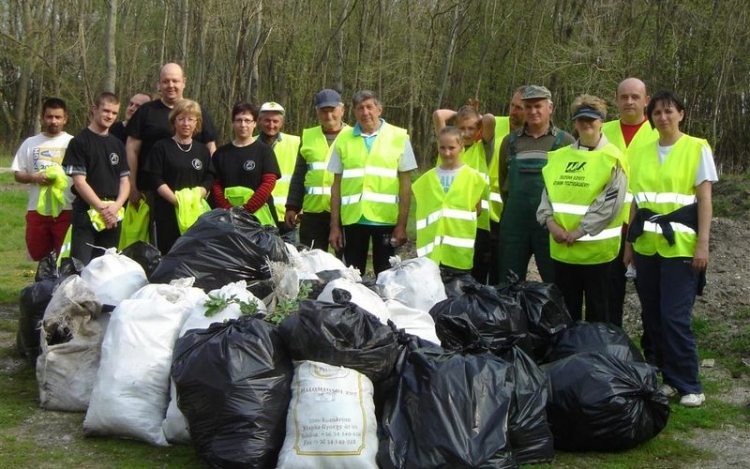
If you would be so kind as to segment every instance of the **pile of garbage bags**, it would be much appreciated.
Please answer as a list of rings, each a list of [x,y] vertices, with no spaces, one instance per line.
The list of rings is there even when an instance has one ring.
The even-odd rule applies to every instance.
[[[499,287],[480,285],[463,272],[442,270],[429,259],[391,259],[392,268],[369,280],[327,252],[298,248],[284,242],[273,228],[263,227],[242,209],[216,210],[203,215],[163,258],[145,242],[121,253],[109,250],[85,267],[71,263],[63,269],[43,261],[35,282],[22,291],[19,348],[36,367],[41,404],[44,408],[85,413],[84,434],[131,438],[155,445],[190,444],[210,467],[347,468],[509,468],[552,461],[556,451],[622,451],[655,437],[666,425],[670,410],[665,396],[658,391],[656,370],[646,363],[623,330],[601,323],[572,322],[554,285],[513,280]]]

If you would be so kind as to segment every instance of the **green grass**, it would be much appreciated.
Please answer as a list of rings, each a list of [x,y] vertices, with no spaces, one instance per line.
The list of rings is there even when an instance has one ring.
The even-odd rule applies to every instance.
[[[19,290],[33,280],[35,264],[28,259],[25,243],[25,217],[28,194],[25,186],[14,181],[12,172],[0,173],[0,204],[3,208],[3,212],[0,218],[0,263],[3,267],[0,271],[0,305],[17,304]]]

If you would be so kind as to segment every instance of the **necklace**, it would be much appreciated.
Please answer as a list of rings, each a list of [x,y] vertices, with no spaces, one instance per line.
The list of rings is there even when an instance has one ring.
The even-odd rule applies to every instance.
[[[173,139],[178,147],[181,151],[187,153],[191,151],[193,144],[193,142],[191,141],[187,149],[184,149],[180,143],[175,139]]]

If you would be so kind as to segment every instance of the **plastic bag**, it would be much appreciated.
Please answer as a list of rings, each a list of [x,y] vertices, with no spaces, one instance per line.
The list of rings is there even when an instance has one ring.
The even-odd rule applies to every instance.
[[[544,359],[545,363],[553,362],[579,353],[597,351],[609,353],[626,362],[630,361],[645,362],[644,358],[639,350],[622,329],[614,325],[605,323],[591,323],[583,321],[579,321],[554,336],[553,343]]]
[[[391,320],[398,329],[403,329],[406,333],[418,336],[422,339],[432,342],[438,345],[440,344],[440,340],[437,335],[434,321],[428,312],[406,306],[398,300],[393,299],[384,301],[388,309]]]
[[[340,302],[334,294],[335,290],[339,290],[348,292],[349,296],[339,297],[342,301],[346,302],[350,301],[378,318],[382,324],[386,324],[390,318],[390,314],[388,309],[380,296],[372,290],[360,283],[356,283],[344,277],[328,282],[318,297],[319,301],[334,303]]]
[[[427,257],[423,257],[402,261],[399,256],[392,256],[390,260],[391,268],[378,274],[376,284],[382,287],[385,294],[384,299],[397,299],[406,306],[427,312],[437,303],[447,298],[440,276],[440,270],[437,264]]]
[[[162,257],[160,251],[154,246],[142,241],[137,241],[122,250],[121,254],[137,262],[143,269],[149,280],[161,261]]]
[[[553,437],[547,421],[546,408],[549,393],[548,388],[548,377],[531,358],[520,347],[514,347],[502,357],[512,365],[512,373],[514,385],[513,390],[514,399],[510,413],[508,430],[510,442],[516,462],[520,465],[527,464],[535,464],[552,461],[554,457],[554,446]]]
[[[513,404],[511,364],[491,354],[465,355],[447,352],[439,348],[415,348],[412,342],[399,360],[400,379],[396,390],[387,401],[380,421],[383,433],[377,459],[381,468],[430,468],[517,468],[507,434],[510,410]]]
[[[610,354],[599,352],[586,352],[544,366],[548,373],[550,382],[550,394],[547,406],[547,416],[554,438],[555,448],[570,451],[620,451],[632,448],[654,437],[666,426],[670,410],[668,400],[659,390],[655,368],[645,363],[625,362]]]
[[[243,280],[264,280],[270,278],[270,271],[266,260],[287,262],[287,253],[284,241],[278,236],[275,228],[261,226],[254,217],[241,207],[236,207],[230,210],[216,209],[201,216],[195,224],[183,235],[179,238],[170,251],[162,260],[152,277],[152,282],[167,283],[176,278],[195,277],[195,286],[208,291],[220,288],[226,284]]]
[[[518,276],[512,273],[509,277],[510,284],[498,288],[498,294],[509,296],[517,300],[523,308],[527,317],[529,337],[531,340],[534,351],[533,355],[536,360],[540,360],[545,356],[552,341],[553,336],[574,323],[568,312],[562,294],[556,285],[530,281],[519,281]]]
[[[231,284],[208,293],[209,296],[231,301],[226,307],[209,316],[208,307],[204,306],[206,302],[198,301],[189,314],[180,331],[179,337],[185,336],[188,331],[196,329],[207,329],[213,324],[240,318],[242,313],[240,304],[233,300],[249,303],[255,303],[258,308],[258,313],[265,313],[265,304],[246,290],[246,283],[243,281]],[[162,427],[167,440],[171,443],[190,444],[190,436],[187,421],[177,405],[176,389],[173,382],[169,391],[171,398]]]
[[[284,440],[286,415],[291,395],[290,387],[293,374],[293,368],[274,326],[256,318],[244,317],[224,324],[215,323],[208,330],[193,330],[177,340],[171,374],[177,389],[179,407],[189,422],[190,434],[198,455],[212,467],[235,468],[275,468],[277,456]]]
[[[19,296],[19,320],[16,341],[19,354],[27,358],[31,366],[35,368],[40,351],[40,341],[39,328],[46,309],[53,295],[54,291],[61,282],[71,275],[77,275],[83,269],[83,265],[75,259],[67,258],[58,271],[56,255],[54,250],[39,262],[35,276],[35,282],[23,288]]]
[[[173,285],[148,285],[135,294],[136,299],[123,300],[113,312],[102,346],[102,354],[99,370],[84,423],[84,434],[89,435],[103,435],[131,438],[166,447],[167,443],[162,427],[168,405],[169,389],[169,375],[175,341],[182,325],[194,305],[189,287]]]
[[[464,287],[463,295],[445,300],[437,304],[429,312],[435,321],[437,334],[441,341],[442,346],[448,350],[470,349],[476,351],[487,351],[499,354],[513,345],[526,346],[527,327],[526,318],[520,306],[513,298],[499,296],[494,288],[486,286],[477,287],[469,285]]]
[[[377,428],[373,398],[373,384],[366,376],[354,370],[311,361],[302,361],[296,365],[292,388],[292,397],[286,422],[286,436],[278,461],[278,469],[351,469],[377,469],[376,456],[378,447]]]
[[[132,203],[128,203],[125,209],[123,220],[121,226],[120,240],[118,246],[120,250],[124,250],[136,242],[148,243],[150,239],[149,236],[150,208],[146,202],[145,197],[142,197],[137,208]]]
[[[469,271],[451,268],[443,266],[440,269],[441,278],[447,298],[453,298],[463,295],[464,287],[469,286],[476,289],[480,288],[482,284],[477,281],[471,274]]]
[[[391,372],[399,353],[397,338],[389,326],[383,325],[377,318],[354,303],[335,304],[309,300],[301,301],[298,312],[284,319],[279,326],[279,331],[293,359],[315,361],[353,369],[364,374],[375,383],[387,377]]]
[[[102,255],[91,260],[81,273],[81,278],[88,283],[102,304],[117,306],[122,300],[130,298],[131,295],[142,287],[148,284],[148,280],[142,267],[135,261],[126,256],[117,253],[114,248],[110,248]]]

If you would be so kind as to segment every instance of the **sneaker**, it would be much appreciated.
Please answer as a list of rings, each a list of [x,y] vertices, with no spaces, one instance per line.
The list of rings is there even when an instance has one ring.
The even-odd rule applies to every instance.
[[[660,386],[659,391],[663,393],[667,398],[671,398],[677,395],[678,393],[677,389],[668,384],[665,383]]]
[[[698,407],[702,405],[705,401],[705,395],[702,393],[698,394],[687,394],[683,396],[680,401],[680,404],[685,407]]]

